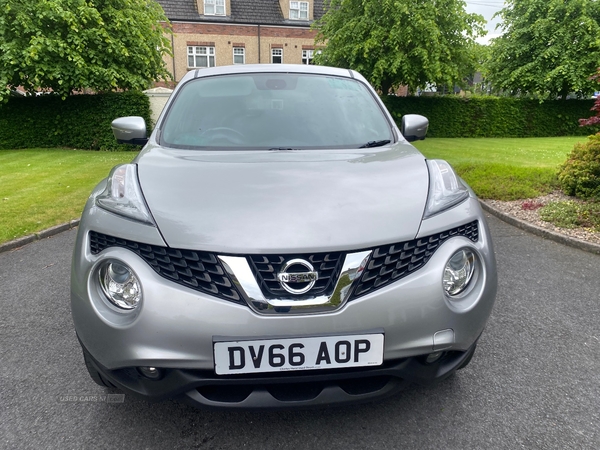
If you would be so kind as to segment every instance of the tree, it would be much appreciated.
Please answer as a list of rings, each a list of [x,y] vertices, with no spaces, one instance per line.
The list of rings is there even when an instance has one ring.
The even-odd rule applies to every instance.
[[[485,73],[485,65],[489,57],[489,46],[481,44],[475,42],[469,46],[468,51],[468,56],[469,56],[466,74],[467,80],[472,83],[476,73],[479,73],[482,77]]]
[[[316,63],[354,69],[360,72],[376,87],[386,94],[392,86],[407,85],[413,90],[429,83],[452,85],[461,80],[469,59],[467,48],[477,36],[484,34],[482,16],[466,13],[464,0],[329,0],[326,4],[326,13],[315,23],[318,33],[316,40],[317,45],[324,45],[322,53],[316,57]]]
[[[600,96],[597,96],[591,111],[595,111],[596,113],[595,115],[586,119],[579,119],[580,126],[590,126],[600,124]],[[600,68],[598,68],[596,73],[589,78],[595,83],[600,83]]]
[[[161,23],[168,23],[162,9],[154,0],[0,0],[0,98],[5,97],[11,88],[22,85],[26,91],[51,90],[65,98],[75,90],[92,89],[96,91],[108,91],[120,89],[145,89],[152,80],[167,79],[169,75],[162,57],[170,52],[169,40]]]
[[[507,0],[507,6],[498,13],[502,20],[500,27],[504,32],[501,36],[491,41],[491,57],[488,63],[488,72],[493,85],[512,94],[533,95],[543,99],[560,97],[565,99],[570,92],[582,97],[594,91],[594,83],[589,78],[600,64],[600,2],[587,0]]]

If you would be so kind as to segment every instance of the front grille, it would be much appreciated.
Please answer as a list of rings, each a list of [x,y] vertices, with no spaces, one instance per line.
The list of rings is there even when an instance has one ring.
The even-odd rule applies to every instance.
[[[468,224],[430,236],[405,242],[382,246],[373,248],[371,257],[353,293],[353,298],[365,295],[404,277],[423,267],[443,242],[452,237],[461,236],[468,238],[474,242],[478,242],[478,222],[474,221]]]
[[[312,289],[304,295],[294,295],[294,299],[300,300],[304,298],[313,297],[319,295],[330,295],[333,291],[341,270],[345,255],[342,253],[320,253],[316,254],[286,255],[249,255],[250,265],[256,279],[266,298],[277,299],[291,296],[286,290],[282,288],[277,276],[284,262],[297,258],[310,262],[318,273],[318,279]]]
[[[224,270],[215,254],[206,252],[176,249],[140,243],[91,231],[89,235],[90,239],[90,247],[92,254],[97,254],[109,247],[120,247],[127,248],[141,257],[161,276],[171,281],[198,291],[238,303],[244,303],[235,287]]]
[[[90,231],[90,247],[92,254],[97,254],[109,247],[121,247],[129,249],[141,257],[161,276],[171,281],[195,290],[241,304],[245,304],[238,290],[223,268],[215,253],[170,248],[140,243]],[[423,267],[443,242],[452,237],[463,236],[476,243],[479,237],[478,222],[474,222],[429,236],[404,242],[380,246],[372,249],[372,254],[349,300],[363,296],[411,274]],[[339,278],[345,257],[345,252],[290,255],[248,255],[247,259],[251,269],[265,297],[269,299],[289,298],[290,294],[282,288],[277,276],[283,263],[294,258],[300,258],[310,262],[318,273],[319,278],[312,289],[304,295],[294,295],[293,298],[300,300],[321,295],[331,295]]]

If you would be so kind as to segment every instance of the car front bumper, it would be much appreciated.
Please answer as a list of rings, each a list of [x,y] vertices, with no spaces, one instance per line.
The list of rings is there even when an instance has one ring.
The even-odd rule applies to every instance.
[[[471,199],[452,213],[464,221],[479,220],[479,238],[477,242],[461,237],[454,237],[444,242],[421,269],[410,275],[364,296],[351,300],[338,310],[323,314],[265,316],[253,311],[250,307],[207,295],[168,281],[161,277],[138,255],[124,248],[110,247],[93,256],[89,249],[88,234],[90,229],[109,233],[113,217],[97,217],[101,210],[82,218],[74,253],[71,290],[72,315],[81,344],[99,371],[115,385],[127,391],[158,400],[179,395],[197,405],[211,407],[240,407],[247,408],[329,404],[370,400],[396,391],[409,381],[425,384],[445,378],[469,359],[491,313],[496,293],[496,266],[490,236],[476,199]],[[384,352],[382,366],[350,369],[316,370],[288,373],[219,376],[215,374],[213,347],[215,339],[241,340],[360,334],[379,329],[384,335]],[[141,281],[144,295],[141,306],[131,313],[123,313],[110,306],[97,285],[97,269],[102,262],[111,259],[125,262]],[[477,276],[467,293],[454,302],[444,294],[441,281],[445,264],[455,252],[464,247],[474,250],[480,259]],[[272,395],[272,386],[292,386],[294,391],[305,385],[313,394],[288,402],[285,395]],[[146,379],[138,372],[137,367],[155,367],[164,370],[164,377],[158,381]],[[215,393],[224,387],[249,394],[242,399],[242,394],[233,397],[235,401],[220,401]],[[442,360],[430,365],[424,363],[425,356],[439,351],[446,352]],[[428,221],[426,232],[443,227],[448,216]],[[359,384],[381,386],[361,393],[360,388],[348,387],[353,381],[362,380]],[[435,342],[436,333],[452,331],[451,341]],[[145,229],[136,230],[133,223],[131,234],[138,236],[146,232],[148,240],[153,239]],[[316,385],[323,388],[313,396]]]
[[[412,383],[427,385],[441,381],[469,362],[476,348],[476,343],[465,352],[450,351],[433,364],[427,364],[423,357],[404,358],[396,361],[389,361],[378,367],[359,370],[312,371],[304,373],[267,374],[260,376],[217,376],[211,371],[187,369],[166,369],[159,380],[148,379],[134,367],[112,370],[104,367],[83,348],[89,361],[103,377],[125,393],[150,401],[160,401],[171,398],[176,398],[195,407],[203,409],[243,409],[254,410],[261,409],[316,408],[368,402],[393,395]]]

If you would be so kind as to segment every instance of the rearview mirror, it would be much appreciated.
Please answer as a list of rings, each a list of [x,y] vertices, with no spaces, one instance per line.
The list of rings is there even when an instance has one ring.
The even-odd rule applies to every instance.
[[[145,121],[142,117],[132,116],[127,117],[122,117],[112,121],[111,126],[114,135],[118,143],[122,144],[139,145],[145,145],[148,141]]]
[[[407,114],[402,117],[401,131],[406,140],[410,142],[425,139],[429,123],[427,118],[423,116],[414,114]]]

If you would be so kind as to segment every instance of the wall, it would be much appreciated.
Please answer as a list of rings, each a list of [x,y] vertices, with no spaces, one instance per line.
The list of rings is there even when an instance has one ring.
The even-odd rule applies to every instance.
[[[173,91],[174,90],[162,87],[158,87],[156,88],[150,89],[143,92],[149,97],[152,124],[152,128],[156,125],[158,118],[170,96]]]
[[[234,44],[242,45],[245,49],[246,64],[271,63],[271,46],[283,46],[283,62],[289,64],[302,64],[302,49],[314,48],[314,39],[316,32],[307,28],[254,25],[195,23],[190,22],[174,22],[173,27],[174,61],[171,57],[166,59],[168,69],[173,72],[175,81],[179,81],[188,72],[187,59],[187,45],[215,45],[215,60],[216,66],[233,65],[233,50]]]

